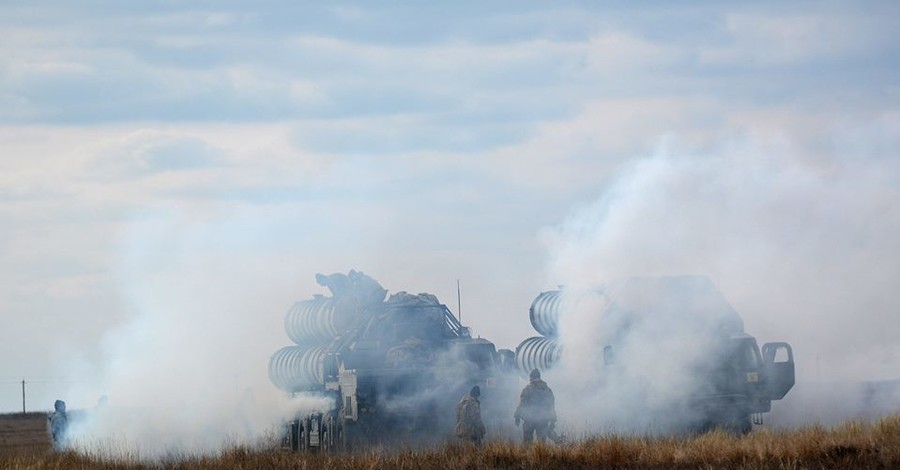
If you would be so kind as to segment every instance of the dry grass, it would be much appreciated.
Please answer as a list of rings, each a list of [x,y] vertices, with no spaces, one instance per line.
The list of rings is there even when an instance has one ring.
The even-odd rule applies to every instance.
[[[523,446],[508,442],[493,442],[481,448],[457,444],[429,450],[376,451],[341,455],[303,455],[274,450],[230,449],[215,457],[175,458],[153,464],[105,459],[71,452],[53,453],[47,447],[30,453],[12,453],[0,451],[0,467],[11,469],[58,469],[62,468],[109,469],[165,468],[180,469],[228,468],[233,469],[283,468],[302,469],[365,469],[398,468],[408,469],[453,468],[481,469],[486,468],[521,469],[538,468],[824,468],[900,468],[900,414],[872,423],[851,422],[834,428],[812,427],[794,431],[757,430],[745,437],[737,437],[721,432],[714,432],[695,437],[671,438],[653,438],[606,436],[584,440],[562,446],[546,445]]]
[[[47,436],[47,413],[29,413],[25,414],[17,413],[16,414],[0,415],[0,455],[28,455],[43,451],[49,447],[49,440]]]

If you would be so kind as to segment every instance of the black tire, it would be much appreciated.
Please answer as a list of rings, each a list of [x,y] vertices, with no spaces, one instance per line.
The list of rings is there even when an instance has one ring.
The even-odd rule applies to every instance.
[[[324,438],[322,442],[322,448],[325,453],[332,453],[337,450],[339,429],[334,413],[332,412],[325,417],[323,425],[325,432]]]
[[[350,420],[342,419],[340,421],[340,428],[339,439],[341,452],[353,452],[357,446],[354,440],[356,434],[356,430],[354,424]]]
[[[735,430],[736,434],[743,436],[749,434],[752,430],[752,422],[750,414],[745,414],[737,418],[735,425]]]
[[[720,428],[736,436],[743,436],[749,434],[752,430],[752,422],[749,414],[741,414],[737,416],[734,416],[719,424]]]

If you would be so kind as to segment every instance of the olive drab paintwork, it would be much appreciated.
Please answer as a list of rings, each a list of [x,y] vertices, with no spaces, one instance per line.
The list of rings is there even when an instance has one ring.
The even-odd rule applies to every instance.
[[[531,442],[535,433],[540,441],[549,437],[550,431],[556,420],[555,403],[555,398],[551,389],[540,377],[540,372],[535,368],[531,373],[529,383],[521,392],[519,404],[515,412],[514,418],[517,426],[521,420],[523,427],[523,441],[527,443]]]
[[[585,288],[569,289],[565,287],[540,293],[533,302],[529,314],[532,325],[541,336],[527,338],[516,347],[515,362],[520,373],[526,373],[533,368],[544,370],[552,369],[575,351],[566,352],[566,339],[561,333],[559,321],[572,312],[592,317],[592,330],[580,333],[595,335],[602,352],[602,361],[595,370],[605,381],[620,380],[634,376],[621,372],[638,365],[632,361],[636,342],[656,337],[671,337],[674,341],[648,343],[642,353],[684,360],[671,366],[681,367],[694,378],[684,392],[673,391],[672,408],[678,418],[670,427],[677,430],[705,430],[718,427],[742,433],[750,432],[753,424],[762,424],[762,414],[771,410],[772,401],[782,399],[794,386],[795,368],[792,347],[786,342],[766,343],[760,348],[755,338],[744,331],[743,319],[708,277],[690,276],[640,276],[624,278]],[[700,353],[682,356],[680,351],[668,346],[689,340]]]
[[[324,397],[322,408],[312,413],[304,411],[288,418],[282,445],[296,450],[311,451],[359,450],[372,446],[410,446],[429,445],[459,436],[477,442],[485,436],[485,427],[492,427],[502,414],[504,420],[510,415],[512,406],[508,401],[500,403],[500,394],[486,393],[483,401],[476,396],[459,401],[459,396],[477,384],[484,390],[495,390],[499,383],[512,383],[516,378],[494,344],[484,338],[473,338],[469,329],[462,325],[453,313],[432,294],[396,292],[390,294],[374,279],[358,271],[317,276],[318,283],[331,291],[332,297],[319,295],[295,303],[285,316],[285,330],[296,345],[282,348],[270,358],[268,371],[272,384],[290,394]]]
[[[457,405],[456,414],[456,423],[455,434],[458,438],[480,444],[484,437],[486,430],[481,415],[480,400],[470,392],[463,397]]]
[[[49,430],[54,448],[59,449],[63,447],[66,441],[68,424],[68,416],[66,410],[66,405],[64,401],[60,400],[56,400],[54,404],[54,412],[48,417],[49,425]]]

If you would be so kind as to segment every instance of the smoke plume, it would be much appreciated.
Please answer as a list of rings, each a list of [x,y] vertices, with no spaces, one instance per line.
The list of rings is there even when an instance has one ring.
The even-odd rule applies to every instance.
[[[273,445],[281,422],[299,412],[327,409],[329,402],[318,397],[300,397],[291,399],[271,386],[264,367],[275,346],[284,342],[282,311],[290,303],[273,294],[279,286],[265,282],[267,274],[289,278],[276,263],[261,266],[247,233],[233,230],[234,217],[198,219],[177,210],[164,210],[132,223],[121,235],[116,275],[128,313],[123,322],[110,326],[103,343],[100,361],[70,361],[65,372],[79,378],[65,397],[73,411],[69,445],[80,450],[115,457],[151,460],[214,453],[232,445]]]
[[[760,145],[747,142],[730,143],[709,155],[692,155],[670,142],[663,142],[656,153],[625,168],[598,200],[574,212],[561,226],[544,233],[552,254],[549,269],[551,283],[581,288],[631,276],[696,274],[709,276],[744,320],[746,331],[762,342],[785,340],[794,345],[799,390],[805,390],[805,401],[775,403],[774,422],[789,425],[860,416],[860,393],[827,394],[828,387],[806,385],[827,382],[855,383],[896,378],[900,357],[895,286],[900,285],[900,180],[900,159],[886,153],[897,121],[889,119],[873,123],[867,130],[835,134],[833,147],[812,159],[787,143]],[[662,410],[693,382],[690,365],[705,352],[695,346],[699,338],[665,318],[631,340],[632,363],[622,378],[602,373],[603,319],[596,317],[598,309],[586,305],[572,310],[561,321],[561,334],[565,349],[560,378],[561,406],[578,430],[594,431],[631,416],[642,416]],[[626,429],[639,431],[653,424],[632,420]],[[867,413],[876,414],[898,409],[896,404]],[[679,353],[663,357],[653,354],[664,349]],[[823,402],[832,405],[827,416],[820,413]],[[792,412],[778,414],[789,403]],[[678,342],[665,349],[660,342]]]

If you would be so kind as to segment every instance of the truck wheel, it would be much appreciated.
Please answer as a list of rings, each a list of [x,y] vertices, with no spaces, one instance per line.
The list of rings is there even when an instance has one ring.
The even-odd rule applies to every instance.
[[[752,430],[752,423],[751,418],[749,414],[745,414],[737,418],[735,425],[735,429],[736,433],[743,436],[749,434]]]
[[[341,418],[339,427],[340,429],[338,437],[339,437],[340,447],[343,452],[353,452],[358,446],[358,442],[356,442],[356,437],[358,434],[355,423],[350,422]]]
[[[340,433],[338,421],[333,412],[330,412],[324,420],[325,435],[322,444],[323,451],[327,453],[334,453],[339,445],[339,435]]]
[[[722,430],[726,431],[736,436],[741,436],[749,434],[752,429],[752,422],[749,414],[745,414],[732,417],[722,422],[719,426]]]

